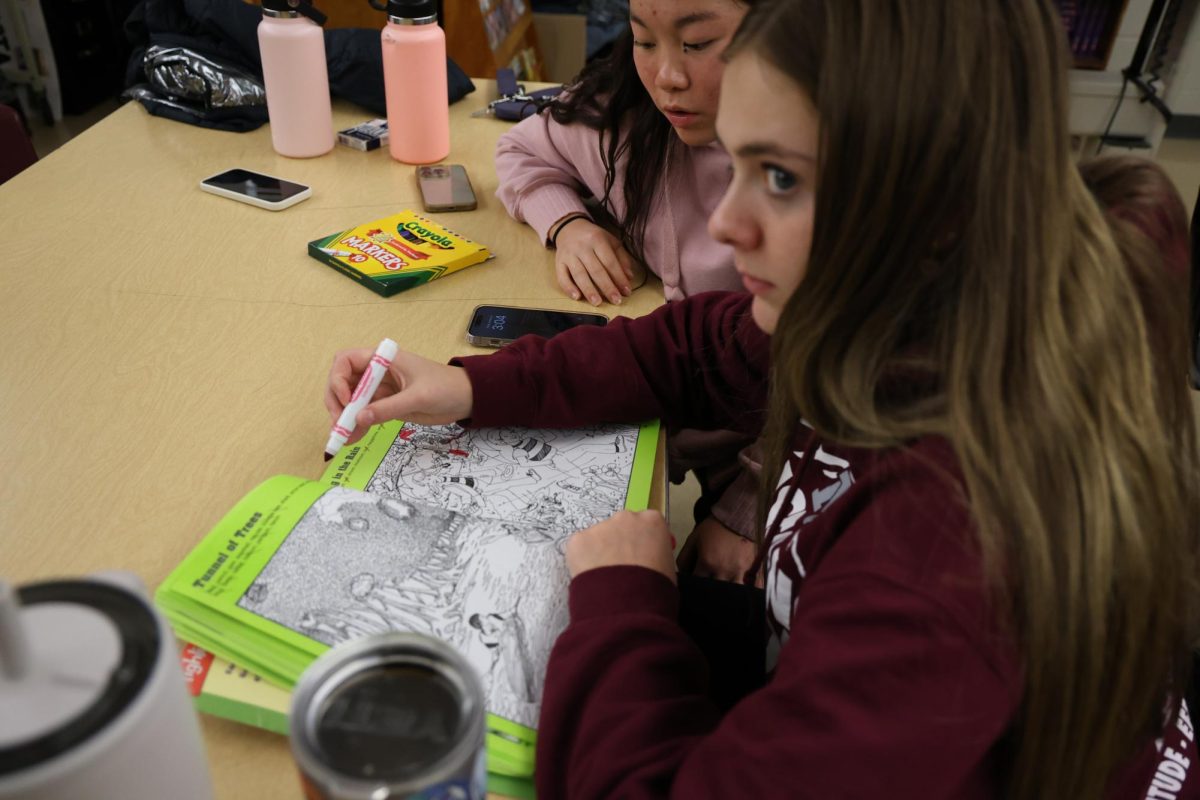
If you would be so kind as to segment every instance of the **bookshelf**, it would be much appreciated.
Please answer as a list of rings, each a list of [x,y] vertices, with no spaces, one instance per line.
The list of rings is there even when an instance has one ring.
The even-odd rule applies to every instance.
[[[1108,64],[1112,49],[1128,5],[1128,0],[1054,0],[1066,29],[1076,69],[1104,70]]]
[[[371,28],[382,30],[387,20],[386,12],[373,9],[366,0],[314,0],[313,4],[321,11],[327,15],[326,29],[343,28]]]
[[[497,68],[512,67],[520,80],[544,80],[544,64],[538,42],[529,0],[444,0],[443,8],[448,54],[469,76],[494,78]]]
[[[1055,0],[1063,14],[1077,63],[1070,73],[1070,102],[1068,110],[1070,130],[1077,137],[1080,154],[1091,155],[1103,149],[1130,149],[1152,156],[1166,129],[1166,118],[1152,102],[1145,102],[1146,93],[1127,77],[1127,69],[1145,85],[1153,88],[1157,99],[1166,98],[1169,106],[1176,83],[1181,81],[1176,68],[1183,53],[1186,34],[1200,11],[1200,0],[1073,0]],[[1090,8],[1097,13],[1089,24],[1085,12]]]
[[[520,80],[536,81],[546,79],[544,61],[539,47],[529,0],[441,0],[440,20],[447,37],[447,53],[470,77],[494,78],[499,67],[512,67]],[[386,14],[371,7],[366,0],[315,0],[315,5],[329,17],[325,28],[362,27],[382,29],[386,21]]]

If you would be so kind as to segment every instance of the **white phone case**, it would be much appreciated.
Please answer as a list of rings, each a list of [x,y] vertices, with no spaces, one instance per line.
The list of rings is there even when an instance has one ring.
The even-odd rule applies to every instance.
[[[311,187],[305,186],[302,192],[277,202],[271,202],[242,193],[211,184],[205,182],[223,174],[230,170],[223,170],[200,181],[200,189],[210,193],[273,211],[283,210],[312,196]],[[297,182],[264,173],[254,172],[255,175],[302,185]]]

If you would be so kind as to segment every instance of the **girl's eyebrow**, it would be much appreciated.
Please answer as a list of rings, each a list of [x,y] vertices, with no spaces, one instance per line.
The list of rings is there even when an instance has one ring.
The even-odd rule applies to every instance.
[[[815,163],[816,159],[813,155],[797,150],[786,148],[770,142],[750,142],[739,147],[736,152],[739,157],[750,158],[766,156],[799,159]]]
[[[702,11],[685,15],[677,19],[673,22],[673,26],[678,32],[690,25],[711,20],[717,18],[717,13],[710,11]],[[635,15],[631,13],[630,20],[635,24],[644,28],[648,27],[642,20]]]

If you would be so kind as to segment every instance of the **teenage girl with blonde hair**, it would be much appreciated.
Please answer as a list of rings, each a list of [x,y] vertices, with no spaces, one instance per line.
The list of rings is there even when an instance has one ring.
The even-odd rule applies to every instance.
[[[1196,626],[1200,464],[1187,384],[1188,340],[1177,197],[1131,180],[1131,164],[1087,166],[1099,204],[1074,164],[1066,122],[1066,47],[1051,0],[778,0],[752,9],[729,50],[716,129],[735,162],[733,180],[709,227],[731,247],[753,296],[708,294],[670,305],[647,317],[516,345],[491,357],[462,358],[445,367],[405,353],[394,365],[386,396],[367,407],[359,424],[394,417],[479,424],[571,425],[660,415],[684,423],[758,430],[768,409],[761,562],[766,581],[769,681],[721,715],[710,699],[704,662],[677,622],[678,596],[667,528],[657,512],[621,513],[568,541],[571,621],[549,659],[539,729],[537,788],[544,797],[1200,798],[1200,768],[1185,691]],[[366,348],[335,357],[326,404],[337,414],[371,354]]]

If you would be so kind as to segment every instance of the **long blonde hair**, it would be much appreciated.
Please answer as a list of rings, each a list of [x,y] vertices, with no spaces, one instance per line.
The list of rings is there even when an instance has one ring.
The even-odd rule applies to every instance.
[[[964,479],[961,501],[969,505],[997,607],[1023,658],[1025,695],[1013,723],[1007,790],[1012,797],[1097,797],[1115,769],[1162,726],[1165,701],[1183,689],[1197,595],[1200,470],[1188,388],[1185,292],[1161,267],[1156,250],[1126,226],[1108,221],[1073,162],[1066,122],[1066,47],[1050,0],[779,0],[752,9],[731,48],[731,58],[750,51],[795,80],[813,99],[820,115],[821,137],[814,237],[805,277],[782,314],[773,338],[773,374],[764,493],[773,489],[801,416],[823,437],[856,446],[901,447],[921,436],[940,435],[952,442]]]

